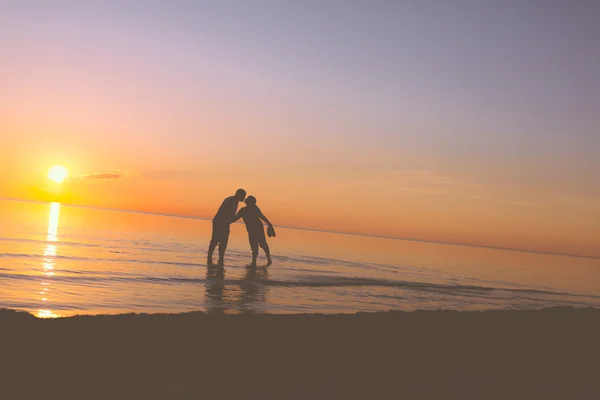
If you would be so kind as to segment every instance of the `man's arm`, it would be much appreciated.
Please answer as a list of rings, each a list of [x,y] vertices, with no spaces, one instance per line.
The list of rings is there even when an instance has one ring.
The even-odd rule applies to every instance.
[[[234,217],[234,219],[230,222],[233,223],[237,221],[243,216],[243,211],[244,213],[245,208],[243,208],[238,211],[238,212]]]

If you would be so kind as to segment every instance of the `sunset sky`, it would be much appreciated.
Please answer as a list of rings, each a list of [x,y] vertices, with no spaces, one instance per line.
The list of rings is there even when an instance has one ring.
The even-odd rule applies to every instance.
[[[600,256],[600,2],[591,1],[226,1],[5,1],[0,1],[0,197],[203,217],[212,217],[222,199],[241,187],[257,197],[259,205],[276,225],[562,253]],[[70,169],[69,178],[60,184],[47,179],[48,169],[56,163]]]

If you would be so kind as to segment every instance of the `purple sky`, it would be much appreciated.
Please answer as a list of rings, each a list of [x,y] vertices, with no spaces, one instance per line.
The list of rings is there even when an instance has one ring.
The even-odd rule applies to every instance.
[[[565,1],[308,1],[1,1],[0,6],[0,48],[2,52],[0,104],[0,127],[24,120],[43,121],[57,127],[48,141],[43,131],[28,130],[17,138],[3,134],[0,144],[18,154],[23,143],[44,143],[46,151],[76,159],[71,153],[89,153],[83,173],[90,174],[131,167],[149,176],[196,176],[216,154],[229,154],[231,167],[262,169],[275,164],[278,171],[302,174],[328,174],[333,181],[347,180],[351,170],[360,170],[371,183],[379,176],[417,171],[457,180],[467,185],[494,185],[511,189],[506,201],[528,202],[531,190],[558,207],[574,207],[577,213],[597,220],[600,201],[600,31],[600,1]],[[140,160],[126,166],[123,154],[149,153],[147,164]],[[312,190],[307,179],[298,183],[306,194]],[[385,197],[385,185],[375,191],[380,198]],[[62,129],[66,119],[72,129]],[[225,171],[227,180],[235,173]]]

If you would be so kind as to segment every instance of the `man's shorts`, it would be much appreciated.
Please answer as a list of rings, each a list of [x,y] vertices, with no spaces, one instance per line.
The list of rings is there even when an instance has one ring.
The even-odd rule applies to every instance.
[[[228,224],[217,224],[213,223],[213,227],[211,241],[212,242],[216,243],[221,242],[228,239],[230,232],[230,228]]]

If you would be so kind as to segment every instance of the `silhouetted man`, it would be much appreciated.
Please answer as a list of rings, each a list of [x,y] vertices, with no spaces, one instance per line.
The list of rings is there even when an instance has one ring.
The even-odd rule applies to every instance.
[[[244,201],[246,194],[245,190],[241,189],[238,189],[235,195],[229,197],[224,200],[213,220],[213,228],[211,240],[209,246],[207,263],[212,265],[212,257],[217,244],[219,245],[219,258],[218,265],[223,266],[224,264],[224,257],[230,232],[230,225],[233,221],[237,212],[238,203]]]

